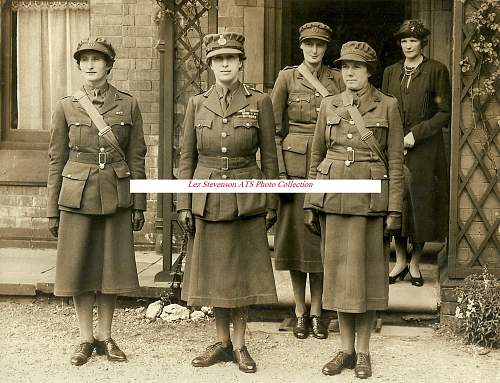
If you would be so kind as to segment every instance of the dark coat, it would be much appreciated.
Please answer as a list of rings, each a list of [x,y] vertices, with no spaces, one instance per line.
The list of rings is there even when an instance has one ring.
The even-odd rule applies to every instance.
[[[53,116],[50,134],[49,155],[49,172],[47,186],[48,195],[47,210],[47,217],[59,217],[59,210],[96,215],[113,214],[119,208],[129,208],[146,210],[146,194],[130,194],[130,179],[145,179],[145,157],[147,148],[144,139],[141,114],[137,102],[132,96],[109,85],[103,105],[99,110],[105,121],[111,127],[125,154],[125,162],[102,137],[98,136],[98,130],[76,98],[72,96],[65,97],[57,103]],[[107,155],[107,163],[103,170],[98,167],[98,155],[102,147]]]
[[[241,83],[234,93],[226,112],[223,112],[219,98],[213,87],[204,93],[193,97],[189,100],[184,121],[184,132],[179,167],[179,179],[276,179],[278,172],[274,134],[274,120],[270,97]],[[220,194],[195,193],[191,194],[178,194],[177,210],[190,209],[194,215],[210,221],[223,221],[264,214],[268,207],[276,208],[277,202],[273,196],[260,193],[245,193],[241,194],[227,193]],[[260,149],[261,170],[257,165],[256,153]]]
[[[276,127],[276,140],[278,152],[278,162],[280,175],[302,178],[306,178],[308,172],[311,144],[320,105],[323,98],[313,85],[309,83],[297,69],[297,65],[282,69],[279,73],[271,95],[273,104]],[[331,94],[340,93],[345,87],[339,70],[323,65],[319,71],[319,80]]]
[[[386,155],[389,165],[388,175],[384,165],[362,140],[360,135],[344,105],[341,94],[325,98],[321,105],[313,141],[309,179],[367,179],[382,180],[382,188],[388,188],[388,202],[384,198],[384,193],[364,194],[339,194],[321,193],[307,194],[304,208],[316,208],[327,213],[348,215],[379,216],[385,215],[388,211],[401,212],[403,191],[402,177],[403,149],[403,131],[396,98],[385,95],[371,85],[365,94],[360,98],[359,110],[367,128],[373,131],[380,148]],[[354,150],[356,160],[348,166],[346,163],[348,146]]]
[[[443,129],[449,124],[451,105],[451,93],[448,70],[446,66],[437,61],[425,58],[413,75],[408,89],[400,84],[403,76],[403,60],[386,68],[384,72],[382,89],[397,98],[400,106],[405,135],[411,131],[415,139],[415,146],[407,151],[405,162],[411,173],[411,181],[409,185],[409,195],[407,208],[409,225],[407,234],[413,241],[422,242],[440,239],[446,235],[448,211],[448,168],[443,137]]]

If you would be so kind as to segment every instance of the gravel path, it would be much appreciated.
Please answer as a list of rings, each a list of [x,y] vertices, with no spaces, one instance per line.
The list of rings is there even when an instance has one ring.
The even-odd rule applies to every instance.
[[[61,306],[61,300],[45,298],[33,300],[10,300],[4,297],[0,301],[0,383],[49,382],[218,382],[347,382],[358,381],[351,370],[344,371],[340,376],[326,377],[321,374],[321,367],[334,355],[340,344],[339,334],[332,334],[325,342],[311,338],[304,341],[297,340],[289,333],[277,332],[278,323],[249,323],[248,347],[258,366],[257,374],[245,374],[240,372],[235,364],[227,363],[200,369],[191,368],[190,360],[216,339],[214,321],[171,323],[160,321],[148,323],[137,308],[118,308],[116,313],[113,337],[127,354],[129,359],[127,363],[110,363],[103,357],[94,356],[85,366],[74,367],[69,364],[70,354],[78,341],[77,323],[73,307]],[[460,344],[448,338],[430,331],[400,328],[388,329],[380,334],[374,334],[372,342],[372,359],[375,373],[369,382],[500,382],[500,352],[495,350],[481,356],[481,350]]]

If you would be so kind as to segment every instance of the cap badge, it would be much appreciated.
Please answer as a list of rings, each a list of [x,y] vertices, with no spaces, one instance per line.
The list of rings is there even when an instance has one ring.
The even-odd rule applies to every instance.
[[[221,46],[223,46],[227,44],[227,40],[222,36],[224,35],[220,35],[220,38],[218,40],[218,44]]]
[[[313,32],[315,33],[319,32],[319,28],[316,26],[315,25],[312,29]]]
[[[93,41],[89,41],[88,44],[90,47],[94,47],[95,46],[95,42]]]

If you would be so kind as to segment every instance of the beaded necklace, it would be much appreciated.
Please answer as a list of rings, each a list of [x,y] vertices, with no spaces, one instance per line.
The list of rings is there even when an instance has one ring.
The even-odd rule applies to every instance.
[[[406,87],[407,88],[408,88],[411,81],[411,78],[413,74],[422,62],[423,60],[423,56],[420,56],[420,59],[416,66],[410,66],[404,65],[404,75],[401,81],[402,83],[404,79],[407,78]]]

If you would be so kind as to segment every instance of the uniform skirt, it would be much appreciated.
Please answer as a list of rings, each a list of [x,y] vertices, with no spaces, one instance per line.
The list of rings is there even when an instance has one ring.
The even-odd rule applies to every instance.
[[[54,294],[58,296],[73,296],[92,291],[108,294],[118,294],[130,292],[137,290],[139,286],[134,251],[130,209],[119,209],[116,213],[109,215],[86,215],[61,210],[58,240],[55,287]]]
[[[308,273],[316,273],[323,272],[323,267],[321,257],[321,241],[320,237],[308,229],[304,224],[304,211],[303,207],[305,194],[293,194],[292,201],[281,198],[278,213],[278,218],[275,236],[275,268],[278,270],[293,270]]]
[[[389,241],[384,241],[383,232],[383,217],[352,216],[332,214],[320,214],[320,221],[322,234],[322,252],[324,267],[323,308],[331,310],[352,313],[363,313],[369,310],[385,310],[388,305],[388,247]]]
[[[277,297],[265,226],[265,220],[263,216],[254,217],[220,222],[208,221],[196,218],[195,223],[196,231],[189,243],[181,297],[191,306],[198,306],[205,305],[224,308],[232,308],[246,306],[254,304],[269,304],[277,302]]]

